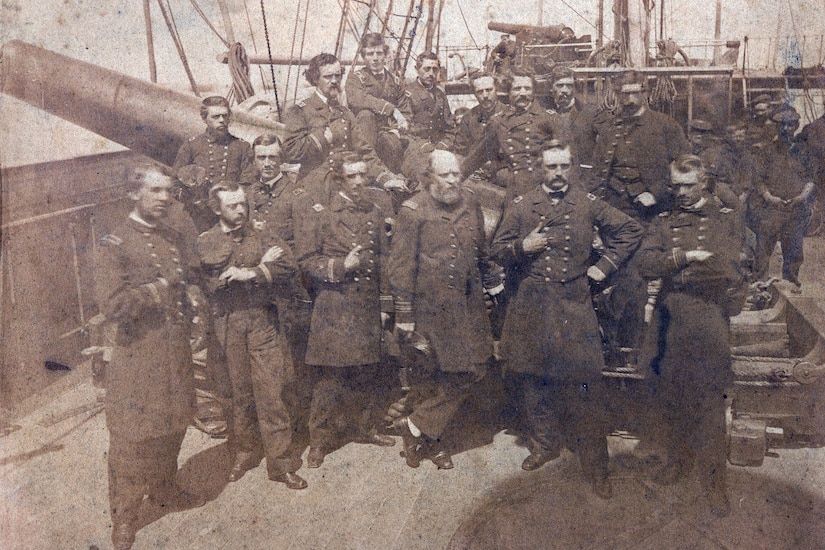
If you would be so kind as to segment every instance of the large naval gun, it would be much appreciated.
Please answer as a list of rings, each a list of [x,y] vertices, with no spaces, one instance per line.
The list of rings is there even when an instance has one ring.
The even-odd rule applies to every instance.
[[[204,130],[199,114],[200,99],[14,40],[1,48],[2,92],[125,146],[127,151],[35,165],[2,169],[2,247],[0,251],[0,286],[2,290],[0,394],[4,408],[13,412],[28,400],[89,363],[80,353],[91,346],[97,312],[93,290],[93,255],[96,241],[131,208],[122,180],[123,166],[142,155],[170,165],[181,143]],[[731,320],[735,378],[731,402],[730,459],[733,463],[759,465],[769,447],[790,444],[822,444],[825,434],[825,314],[811,298],[795,294],[790,286],[773,284],[767,309],[743,312]],[[230,130],[249,141],[266,130],[282,132],[281,124],[237,110]],[[488,234],[496,227],[503,199],[503,190],[479,181],[471,181],[483,205]],[[633,402],[644,381],[634,369],[604,373],[613,381],[618,400]]]

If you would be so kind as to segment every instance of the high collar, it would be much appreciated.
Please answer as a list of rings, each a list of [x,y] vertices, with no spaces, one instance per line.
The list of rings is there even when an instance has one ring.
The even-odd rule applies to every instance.
[[[153,229],[157,228],[157,224],[153,224],[147,221],[139,215],[137,211],[133,210],[129,215],[129,219],[137,223],[141,227],[149,229]]]

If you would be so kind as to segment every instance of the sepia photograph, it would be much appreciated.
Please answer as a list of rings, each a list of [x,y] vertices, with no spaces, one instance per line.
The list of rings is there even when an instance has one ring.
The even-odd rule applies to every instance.
[[[0,4],[0,549],[67,549],[446,549],[825,549],[825,21],[822,0],[4,0]]]

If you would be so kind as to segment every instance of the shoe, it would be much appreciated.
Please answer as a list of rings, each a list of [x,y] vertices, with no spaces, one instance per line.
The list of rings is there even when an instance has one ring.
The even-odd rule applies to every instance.
[[[135,529],[127,523],[113,524],[112,536],[112,540],[115,550],[130,550],[135,540]]]
[[[653,481],[660,485],[671,485],[676,483],[687,477],[690,473],[692,469],[692,464],[677,460],[675,461],[669,461],[658,471],[653,476]]]
[[[320,468],[324,461],[325,454],[324,450],[319,447],[310,447],[307,457],[306,462],[308,468]]]
[[[450,454],[443,450],[441,450],[436,453],[430,456],[431,461],[440,469],[453,469],[454,467]]]
[[[395,445],[395,439],[387,435],[376,433],[378,432],[374,430],[355,438],[355,443],[370,444],[385,447],[390,447]]]
[[[228,477],[228,482],[235,482],[242,478],[247,471],[257,467],[260,463],[263,457],[261,453],[252,451],[240,451],[236,453],[236,457],[233,465]]]
[[[408,421],[408,417],[404,416],[394,421],[393,426],[402,439],[404,457],[407,465],[412,468],[416,468],[420,465],[421,457],[418,449],[420,441],[418,437],[413,436],[409,428]]]
[[[305,489],[308,485],[305,479],[293,472],[289,472],[270,478],[274,481],[284,483],[288,489],[297,490]]]
[[[710,505],[710,510],[713,515],[719,518],[727,517],[732,510],[725,490],[711,490],[706,495]]]
[[[599,498],[607,500],[611,498],[613,494],[612,488],[612,484],[608,476],[598,476],[592,480],[591,484],[594,492]]]
[[[521,466],[523,470],[530,471],[536,470],[549,461],[550,461],[560,456],[556,453],[548,456],[540,452],[531,451],[531,454],[526,457]]]

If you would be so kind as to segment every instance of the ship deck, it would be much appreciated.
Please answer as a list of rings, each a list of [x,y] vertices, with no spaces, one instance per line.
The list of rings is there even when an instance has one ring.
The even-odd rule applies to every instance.
[[[597,498],[579,476],[577,460],[568,452],[536,472],[523,472],[519,465],[528,452],[506,429],[507,415],[488,415],[483,403],[464,412],[455,470],[439,471],[430,461],[410,470],[399,455],[400,443],[391,448],[349,444],[329,455],[320,469],[300,471],[310,485],[305,491],[292,491],[267,479],[264,465],[252,470],[236,484],[223,481],[230,466],[225,444],[190,427],[180,455],[179,484],[210,499],[203,507],[163,514],[147,509],[134,548],[209,549],[222,548],[327,549],[640,548],[766,549],[825,548],[825,446],[771,449],[761,468],[728,466],[732,514],[724,519],[713,518],[706,510],[696,474],[670,488],[656,485],[649,479],[661,460],[655,448],[626,433],[609,437],[614,497],[606,502]],[[96,405],[100,390],[92,386],[86,365],[20,409],[23,413],[12,421],[18,429],[0,438],[0,547],[19,549],[68,548],[111,548],[106,461],[108,438],[104,415]],[[808,239],[802,275],[804,292],[825,305],[825,284],[819,275],[825,265],[825,240]]]

